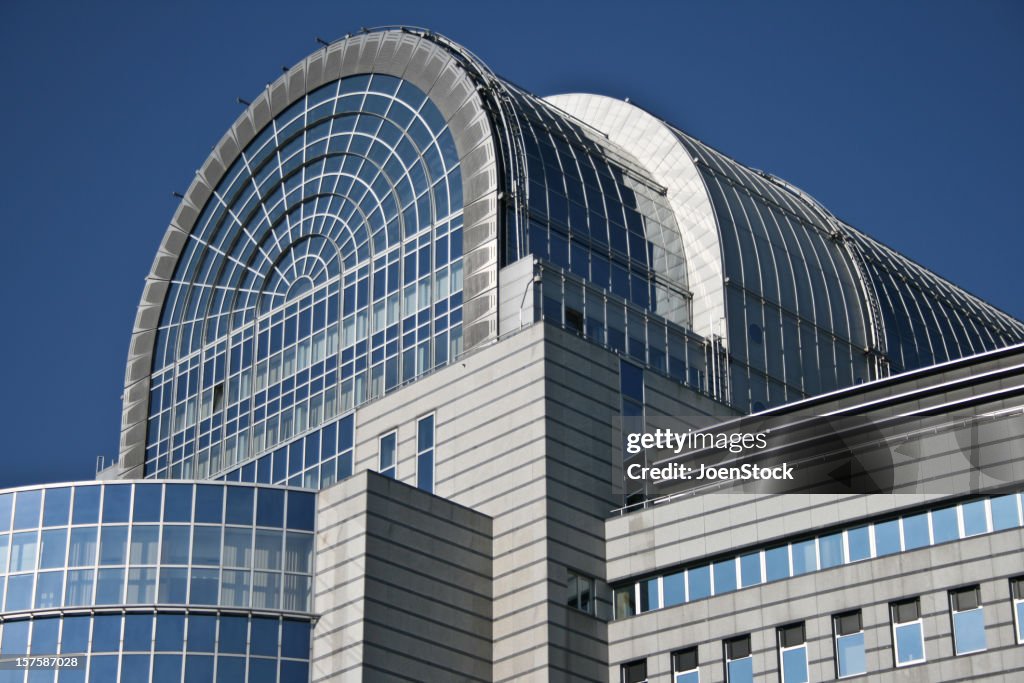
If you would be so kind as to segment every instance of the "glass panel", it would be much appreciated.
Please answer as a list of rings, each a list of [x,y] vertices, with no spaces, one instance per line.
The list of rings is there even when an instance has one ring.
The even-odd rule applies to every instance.
[[[33,490],[21,491],[17,493],[14,516],[13,530],[38,528],[39,527],[42,502],[42,490]]]
[[[159,533],[159,527],[154,525],[132,525],[132,531],[129,558],[131,564],[156,564]]]
[[[221,539],[221,526],[195,526],[194,531],[194,536],[192,548],[192,564],[197,565],[220,565]]]
[[[221,600],[222,604],[229,606],[247,607],[249,603],[250,576],[249,571],[228,570],[226,569],[222,571]]]
[[[227,527],[224,531],[224,544],[223,565],[230,567],[250,567],[252,560],[252,531],[248,529],[243,529]]]
[[[257,496],[256,525],[260,526],[282,527],[284,520],[284,491],[277,489],[259,489]]]
[[[714,593],[718,595],[736,590],[737,586],[736,571],[736,564],[735,559],[730,559],[715,563],[713,564],[714,579]]]
[[[70,512],[71,488],[53,488],[46,491],[43,515],[43,526],[54,526],[67,525],[69,520]]]
[[[77,653],[84,653],[88,651],[88,645],[91,617],[84,615],[82,616],[67,616],[62,619],[61,645],[60,652],[64,654]]]
[[[898,520],[891,520],[891,521],[880,523],[874,525],[875,537],[876,556],[880,557],[886,555],[900,552],[900,545],[899,524]]]
[[[91,604],[92,600],[93,574],[93,570],[89,569],[87,570],[72,570],[67,572],[67,577],[64,602],[65,606],[78,606]]]
[[[223,521],[223,507],[224,491],[222,486],[198,485],[196,489],[195,516],[195,523],[211,523],[218,524]]]
[[[753,683],[753,662],[752,657],[748,657],[738,660],[729,661],[727,667],[727,677],[728,683]]]
[[[65,567],[65,558],[67,546],[67,539],[68,533],[67,529],[60,529],[43,531],[41,535],[40,567],[44,569],[61,567]]]
[[[103,501],[103,523],[129,522],[129,518],[132,486],[123,484],[111,484],[104,486]]]
[[[193,604],[216,604],[219,584],[219,569],[193,569],[191,575],[189,602]]]
[[[278,573],[256,571],[253,575],[252,595],[253,603],[253,608],[278,609],[279,606],[279,597],[281,590],[281,575]]]
[[[262,656],[278,656],[278,620],[271,618],[253,617],[251,624],[251,643],[250,654]]]
[[[825,569],[839,565],[844,563],[843,534],[839,533],[821,537],[818,540],[821,569]]]
[[[163,530],[163,537],[161,547],[161,564],[188,564],[190,545],[190,526],[166,525]]]
[[[903,518],[904,550],[908,551],[914,549],[928,546],[930,543],[928,523],[928,513],[921,514]]]
[[[133,505],[133,522],[159,522],[162,505],[162,485],[154,484],[136,484]]]
[[[985,650],[987,646],[984,619],[984,611],[982,607],[964,612],[953,613],[954,639],[957,654],[963,654]]]
[[[257,529],[255,533],[255,548],[254,553],[255,569],[272,569],[277,570],[281,569],[282,537],[282,532],[270,530]]]
[[[26,571],[36,569],[37,539],[37,531],[14,534],[11,536],[10,553],[10,572]]]
[[[124,600],[123,594],[124,590],[125,571],[121,568],[113,569],[102,569],[98,571],[97,576],[96,596],[95,600],[96,604],[121,604]]]
[[[870,527],[864,526],[851,529],[846,532],[850,555],[849,561],[854,562],[871,557],[870,538]]]
[[[681,604],[685,601],[685,575],[683,571],[678,573],[665,576],[663,580],[663,598],[664,606],[668,607]]]
[[[1020,526],[1018,507],[1018,494],[1011,494],[1009,495],[992,498],[990,502],[994,530],[997,531]]]
[[[964,529],[965,536],[970,536],[988,532],[988,526],[984,499],[970,503],[966,503],[961,506],[963,515]]]
[[[798,648],[785,650],[782,655],[783,670],[784,674],[783,679],[784,683],[807,683],[808,679],[808,668],[807,663],[806,648],[802,647]]]
[[[157,572],[156,568],[131,568],[128,573],[128,588],[126,600],[127,604],[142,604],[155,602],[156,590],[156,576]]]
[[[61,599],[64,580],[64,571],[56,571],[54,572],[40,572],[37,578],[35,608],[59,607],[61,604]]]
[[[71,532],[68,562],[69,567],[95,564],[97,545],[97,527],[84,527],[82,528],[72,528]]]
[[[130,614],[125,616],[124,651],[150,651],[152,642],[152,632],[154,617],[150,614]]]
[[[703,566],[687,570],[688,592],[688,601],[698,600],[707,597],[711,594],[711,589],[710,566]]]
[[[239,524],[251,526],[253,522],[253,511],[254,489],[237,486],[231,486],[227,488],[227,501],[226,524]]]
[[[773,581],[788,578],[790,574],[789,559],[789,548],[787,545],[765,550],[766,581]]]
[[[248,636],[248,619],[244,617],[222,616],[220,620],[219,643],[219,651],[223,653],[245,654]]]
[[[164,505],[164,522],[189,522],[192,518],[192,498],[193,486],[188,484],[167,484]]]
[[[839,670],[840,677],[862,674],[866,672],[866,664],[864,635],[862,632],[837,638],[837,647]]]
[[[178,568],[162,567],[159,576],[159,585],[158,598],[159,602],[166,603],[183,604],[186,602],[187,590],[188,570],[185,568]]]
[[[756,552],[740,557],[740,569],[741,573],[742,587],[746,587],[758,584],[762,582],[761,567],[761,556],[760,552]]]
[[[285,558],[285,571],[308,573],[312,571],[313,535],[293,532],[288,532],[286,537]]]
[[[818,570],[817,569],[817,562],[815,540],[812,539],[792,544],[792,554],[793,570],[794,576]]]
[[[104,565],[120,565],[125,563],[128,534],[128,526],[103,526],[101,534],[99,564]]]
[[[73,524],[93,524],[98,523],[101,486],[75,486],[72,520]]]
[[[931,512],[935,544],[959,539],[959,525],[956,507],[951,507]]]
[[[924,659],[922,624],[918,623],[912,623],[896,626],[896,636],[897,664],[903,664]]]

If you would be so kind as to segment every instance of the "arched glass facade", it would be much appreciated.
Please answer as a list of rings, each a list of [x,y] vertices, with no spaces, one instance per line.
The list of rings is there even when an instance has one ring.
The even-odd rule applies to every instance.
[[[220,681],[235,680],[284,681],[308,680],[315,520],[315,494],[294,489],[213,483],[118,483],[67,484],[0,492],[0,593],[3,599],[0,658],[55,655],[82,661],[66,668],[32,670],[9,668],[0,672],[3,681]]]
[[[160,477],[211,477],[304,434],[302,464],[267,465],[276,484],[307,470],[295,483],[320,486],[320,473],[308,469],[345,451],[330,432],[313,439],[325,423],[337,430],[336,418],[366,400],[386,393],[458,355],[462,348],[462,180],[452,135],[435,105],[418,88],[398,78],[379,74],[349,77],[324,85],[298,99],[260,131],[228,168],[200,214],[178,260],[157,329],[151,376],[145,474]],[[352,471],[344,462],[325,475],[326,484]]]

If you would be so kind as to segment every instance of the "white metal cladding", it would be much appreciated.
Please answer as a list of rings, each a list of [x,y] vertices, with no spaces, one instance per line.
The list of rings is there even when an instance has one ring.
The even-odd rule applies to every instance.
[[[600,130],[631,152],[651,173],[656,182],[665,185],[686,245],[688,285],[693,294],[693,326],[698,333],[724,335],[730,356],[730,391],[735,407],[756,410],[883,376],[1024,341],[1024,325],[835,218],[810,196],[782,180],[740,164],[681,131],[630,104],[592,95],[561,95],[547,100]],[[713,328],[724,317],[724,326]]]

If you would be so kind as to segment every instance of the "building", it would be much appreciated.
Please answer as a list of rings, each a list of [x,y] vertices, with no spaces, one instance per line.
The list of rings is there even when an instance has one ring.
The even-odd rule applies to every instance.
[[[55,680],[252,681],[403,680],[797,681],[865,671],[874,680],[1012,680],[1024,670],[1021,625],[1022,534],[1017,383],[1024,325],[847,225],[798,188],[732,160],[634,105],[588,94],[539,98],[497,77],[472,53],[440,36],[416,29],[364,31],[323,47],[268,86],[223,137],[199,171],[171,221],[144,287],[127,363],[119,462],[93,482],[0,493],[0,548],[9,548],[0,653],[82,655]],[[717,490],[664,498],[620,480],[613,427],[618,416],[704,416],[731,420],[753,412],[770,416],[936,414],[999,421],[1008,431],[984,438],[1010,453],[998,487],[970,461],[924,491],[776,495]],[[10,670],[9,680],[54,681],[53,670]]]

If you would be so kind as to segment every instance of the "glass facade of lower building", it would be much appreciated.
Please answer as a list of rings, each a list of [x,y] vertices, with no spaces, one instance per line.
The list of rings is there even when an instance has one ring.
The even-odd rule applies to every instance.
[[[0,491],[0,593],[3,607],[0,628],[0,681],[26,681],[304,681],[308,679],[315,520],[315,494],[278,487],[214,483],[94,482]]]

